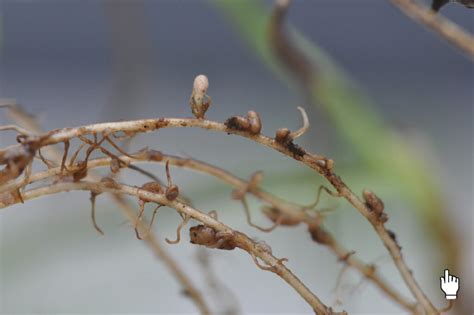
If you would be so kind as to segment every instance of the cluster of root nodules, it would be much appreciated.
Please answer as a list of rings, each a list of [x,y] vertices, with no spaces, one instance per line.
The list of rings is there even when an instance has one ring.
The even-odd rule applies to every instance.
[[[306,153],[305,149],[294,143],[295,139],[303,135],[309,128],[309,120],[305,111],[302,107],[298,107],[303,119],[303,126],[299,129],[293,132],[286,128],[281,128],[276,131],[274,141],[282,146],[292,154],[295,159],[300,160]],[[249,111],[245,117],[241,116],[233,116],[226,120],[224,124],[228,129],[247,133],[252,136],[259,135],[262,129],[262,123],[260,117],[256,111]]]
[[[130,163],[130,159],[125,159],[121,156],[133,159],[143,158],[144,153],[149,160],[162,161],[164,157],[159,151],[145,150],[132,155],[114,141],[132,138],[138,131],[106,131],[80,134],[74,139],[81,142],[74,151],[70,153],[72,138],[63,142],[63,152],[60,159],[52,160],[45,156],[42,151],[44,140],[55,133],[55,130],[38,138],[29,134],[23,134],[18,137],[18,141],[22,144],[18,150],[0,151],[0,165],[6,165],[0,172],[0,179],[2,183],[18,177],[24,172],[26,179],[29,175],[28,169],[35,158],[43,162],[48,169],[59,167],[56,181],[69,181],[78,182],[87,177],[90,168],[89,163],[93,154],[98,153],[110,158],[110,176],[104,177],[101,182],[107,185],[116,185],[115,177],[122,169],[126,168],[139,172],[152,180],[139,187],[144,191],[156,194],[164,195],[167,200],[174,201],[179,197],[179,189],[172,182],[169,170],[169,161],[166,162],[166,171],[167,181],[166,185],[155,175]],[[249,225],[265,232],[270,232],[280,225],[296,225],[302,222],[301,218],[297,218],[282,211],[277,207],[263,207],[263,214],[273,222],[272,226],[262,227],[252,222],[247,196],[259,190],[259,186],[263,176],[261,172],[255,172],[246,184],[236,188],[232,194],[233,199],[241,202]],[[151,199],[145,198],[138,198],[139,209],[134,224],[134,229],[138,240],[146,237],[151,229],[160,208],[165,205]],[[296,159],[300,159],[306,154],[305,150],[294,143],[295,139],[303,135],[309,129],[309,121],[306,113],[303,108],[298,107],[303,120],[303,126],[295,131],[291,131],[287,128],[278,129],[274,139],[270,139],[292,154]],[[209,82],[206,76],[200,75],[195,78],[189,103],[193,114],[197,119],[204,119],[207,111],[211,105],[211,98],[207,93],[209,86]],[[262,122],[258,113],[254,111],[248,111],[245,116],[234,116],[226,120],[224,124],[230,132],[241,132],[251,137],[260,137],[262,130]],[[199,226],[192,229],[198,237],[193,237],[194,233],[191,234],[193,243],[204,245],[211,248],[232,249],[237,246],[230,236],[215,231],[205,226]],[[96,220],[96,199],[102,193],[93,191],[90,196],[92,224],[98,233],[104,234]],[[181,229],[189,222],[190,217],[178,211],[181,221],[176,231],[176,238],[172,240],[166,239],[169,244],[177,244],[181,238]],[[155,204],[148,228],[144,227],[142,223],[145,213],[145,207],[148,203]],[[12,203],[22,199],[20,188],[1,198]],[[309,231],[316,236],[316,229],[313,224]],[[321,241],[321,236],[312,237]],[[310,208],[303,207],[303,211]]]
[[[44,155],[43,143],[56,131],[52,131],[41,136],[23,134],[17,137],[20,146],[16,146],[0,151],[0,165],[4,165],[0,172],[0,183],[5,184],[0,191],[0,204],[8,205],[23,201],[21,190],[27,187],[32,165],[35,159],[39,160],[49,169],[59,167],[59,171],[55,175],[54,183],[67,181],[78,182],[87,177],[90,166],[89,162],[93,154],[97,152],[111,159],[110,164],[111,175],[103,178],[100,182],[112,188],[116,185],[114,178],[123,168],[128,168],[149,177],[152,181],[143,185],[142,189],[152,192],[162,194],[170,201],[177,199],[179,195],[179,188],[172,183],[169,168],[169,163],[166,163],[166,170],[168,185],[164,186],[158,177],[137,166],[123,160],[120,155],[132,158],[138,158],[145,153],[150,160],[162,160],[161,152],[150,150],[142,150],[136,155],[132,155],[115,143],[114,139],[122,140],[126,138],[133,137],[134,133],[125,133],[119,137],[116,133],[107,131],[92,134],[88,136],[78,134],[77,138],[80,142],[74,152],[70,152],[71,143],[69,139],[63,142],[63,147],[61,158],[57,160],[52,160]],[[105,234],[96,222],[96,199],[102,192],[93,190],[90,195],[91,209],[91,219],[93,227],[100,235]],[[139,199],[140,210],[135,225],[136,236],[141,239],[137,226],[143,215],[146,203],[151,201],[144,199]],[[154,210],[150,224],[151,228],[158,210],[162,205],[158,204]],[[105,148],[106,143],[112,148]],[[18,179],[23,173],[23,179]],[[179,241],[179,227],[177,240]],[[189,220],[183,217],[184,222]],[[168,241],[172,243],[177,241]]]
[[[12,147],[5,150],[0,150],[0,184],[8,184],[9,182],[16,181],[13,185],[9,185],[9,189],[0,189],[0,204],[7,205],[13,204],[17,202],[23,202],[21,190],[23,183],[27,183],[35,156],[39,150],[41,143],[44,137],[29,136],[23,135],[18,135],[17,140],[20,144],[20,146]],[[19,179],[22,174],[23,174],[23,178]]]
[[[88,164],[93,152],[98,151],[111,159],[110,167],[111,177],[103,177],[102,183],[113,186],[115,182],[113,177],[117,175],[121,169],[126,168],[136,171],[152,179],[154,181],[143,185],[143,189],[153,192],[165,194],[166,198],[170,200],[176,199],[179,194],[179,190],[177,186],[173,185],[169,173],[169,166],[167,163],[166,168],[168,180],[168,187],[162,187],[161,182],[156,176],[134,165],[129,164],[120,158],[119,154],[123,155],[130,158],[135,158],[136,156],[129,154],[111,139],[117,136],[113,133],[105,132],[99,134],[93,133],[91,139],[81,135],[77,136],[81,143],[68,161],[68,154],[70,145],[69,141],[64,141],[64,151],[61,161],[59,178],[62,180],[71,180],[75,182],[79,181],[87,177],[89,168]],[[96,222],[95,209],[96,198],[101,192],[91,192],[90,200],[91,202],[91,218],[93,226],[98,233],[104,235],[103,231]],[[141,219],[144,209],[145,201],[139,200],[140,210],[135,227],[137,237],[141,239],[140,235],[137,228],[137,222]],[[50,168],[54,163],[48,160],[40,154],[40,159]],[[154,209],[152,219],[150,223],[150,228],[154,220],[157,211],[161,205],[159,205]],[[118,152],[117,154],[103,146],[107,143]],[[81,152],[85,148],[84,158],[76,162]],[[122,136],[116,138],[122,139]]]
[[[256,265],[263,270],[277,272],[277,265],[262,265],[255,255],[253,250],[249,250],[248,245],[240,244],[237,237],[241,233],[234,231],[217,231],[213,228],[202,224],[189,228],[189,232],[190,242],[193,244],[204,246],[208,248],[224,250],[232,250],[236,248],[241,248],[247,251],[251,256]],[[271,254],[272,254],[272,250],[270,246],[263,241],[252,240],[252,244],[257,250]],[[285,258],[282,258],[277,260],[276,264],[282,264],[289,259]],[[213,210],[210,214],[212,217],[217,218],[217,213]]]
[[[249,111],[246,117],[238,116],[234,116],[228,119],[224,123],[228,129],[240,131],[247,132],[252,135],[256,135],[260,134],[262,127],[261,120],[257,112],[253,111]]]
[[[385,207],[383,202],[376,194],[371,191],[367,190],[364,190],[362,194],[365,204],[369,210],[370,211],[371,219],[375,220],[375,221],[380,223],[384,223],[388,221],[388,216],[384,211],[384,207]]]
[[[370,212],[370,220],[372,220],[379,224],[385,224],[388,220],[388,215],[384,211],[385,206],[382,200],[373,192],[368,190],[364,190],[362,194],[366,206]],[[388,236],[395,242],[399,249],[402,249],[397,240],[396,234],[392,230],[386,229]]]

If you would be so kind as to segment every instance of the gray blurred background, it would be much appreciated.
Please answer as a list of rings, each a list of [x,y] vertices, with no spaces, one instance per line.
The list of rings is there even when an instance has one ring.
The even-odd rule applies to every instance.
[[[209,119],[221,121],[230,116],[255,109],[262,116],[265,134],[273,134],[278,127],[298,128],[301,120],[295,107],[304,103],[304,99],[276,78],[255,56],[229,22],[227,16],[207,1],[4,1],[0,2],[1,31],[0,98],[14,98],[29,112],[35,114],[45,130],[106,121],[166,116],[191,117],[188,101],[193,79],[199,73],[207,74],[214,103],[208,114]],[[463,254],[462,268],[453,272],[461,278],[461,294],[468,294],[473,282],[473,199],[473,64],[455,49],[409,19],[385,1],[294,1],[288,17],[289,23],[333,57],[360,85],[375,102],[388,125],[410,142],[418,143],[442,190]],[[106,234],[102,238],[90,224],[88,193],[75,192],[67,195],[49,196],[0,211],[0,312],[6,313],[196,313],[193,303],[181,294],[179,285],[143,243],[136,239],[131,227],[121,224],[125,219],[105,195],[98,198],[97,219]],[[230,189],[209,177],[172,168],[173,179],[199,208],[207,211],[216,209],[224,222],[270,244],[276,256],[289,258],[288,266],[324,301],[331,304],[341,297],[343,305],[333,304],[354,314],[394,314],[403,312],[367,281],[357,286],[362,277],[355,271],[346,272],[340,295],[334,292],[337,275],[343,266],[328,250],[311,242],[304,228],[280,228],[268,235],[246,226],[240,203],[230,200]],[[246,179],[255,170],[265,171],[264,187],[285,198],[304,204],[311,202],[322,179],[288,158],[237,137],[182,128],[138,136],[131,142],[131,151],[147,146],[169,153],[191,156],[218,165]],[[211,295],[196,259],[197,248],[188,243],[187,232],[180,245],[165,246],[208,298],[216,312],[222,312],[237,300],[240,313],[310,313],[308,306],[282,281],[273,274],[257,269],[247,254],[240,250],[226,251],[208,250],[215,273],[236,296],[228,299]],[[391,218],[388,226],[396,231],[408,262],[422,286],[439,307],[446,303],[438,285],[443,267],[434,264],[444,254],[430,237],[409,205],[392,193],[389,185],[381,189]],[[369,224],[344,201],[325,199],[326,205],[338,205],[337,210],[329,218],[329,227],[339,240],[368,262],[375,262],[384,276],[409,297],[408,292],[380,241],[376,238]],[[297,141],[309,149],[334,158],[349,186],[377,188],[377,180],[357,176],[345,171],[357,166],[321,110],[307,106],[312,125],[309,133]],[[473,12],[458,5],[447,5],[441,13],[474,33]],[[161,239],[172,236],[179,221],[175,211],[166,208],[159,215],[155,230]],[[139,186],[145,179],[127,171],[125,181]],[[0,133],[2,147],[14,142],[12,133]],[[150,165],[146,168],[162,177],[164,173],[163,165]],[[257,203],[252,203],[256,220],[263,225],[270,224],[257,213]],[[7,124],[6,112],[0,112],[0,124]]]

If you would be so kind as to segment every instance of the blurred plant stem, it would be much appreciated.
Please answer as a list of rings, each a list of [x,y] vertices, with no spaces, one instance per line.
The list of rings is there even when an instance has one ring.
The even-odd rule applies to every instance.
[[[138,112],[150,102],[153,88],[152,79],[153,57],[157,52],[153,50],[150,22],[148,18],[144,1],[103,1],[107,40],[111,59],[111,81],[108,102],[104,108],[103,118],[116,120],[132,116]]]
[[[376,105],[364,94],[337,63],[321,49],[312,43],[294,29],[288,27],[287,31],[295,48],[305,56],[311,64],[311,79],[304,84],[303,89],[311,104],[320,108],[327,116],[340,137],[347,143],[347,150],[356,155],[364,171],[378,177],[383,183],[390,186],[412,205],[425,227],[446,253],[443,257],[442,265],[459,271],[461,257],[459,241],[450,219],[445,211],[446,205],[443,199],[443,194],[433,174],[437,174],[423,159],[417,150],[395,133],[376,110]],[[211,3],[225,15],[239,34],[264,65],[290,88],[300,87],[287,69],[274,54],[270,33],[272,15],[258,1],[244,0],[242,1],[212,1]],[[367,187],[376,191],[378,187]],[[436,265],[437,271],[442,266]]]

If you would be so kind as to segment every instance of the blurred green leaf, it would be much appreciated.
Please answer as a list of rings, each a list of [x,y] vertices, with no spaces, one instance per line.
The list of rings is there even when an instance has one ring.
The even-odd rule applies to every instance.
[[[447,265],[453,266],[457,264],[459,252],[453,243],[455,235],[446,221],[441,191],[433,175],[434,171],[427,165],[421,155],[390,128],[379,113],[373,103],[338,65],[330,56],[295,30],[289,28],[294,44],[318,68],[317,79],[310,87],[310,97],[313,104],[325,112],[341,138],[347,143],[347,150],[357,155],[361,163],[361,171],[366,172],[367,176],[376,176],[381,183],[371,188],[377,191],[379,185],[391,185],[395,191],[400,191],[400,197],[411,203],[421,220],[432,233],[451,253],[445,256],[453,258]],[[270,15],[260,2],[249,0],[240,1],[213,1],[212,3],[226,15],[236,30],[261,61],[265,65],[290,87],[295,88],[295,83],[273,55],[268,32]],[[336,169],[345,179],[347,174],[340,172],[336,165]]]

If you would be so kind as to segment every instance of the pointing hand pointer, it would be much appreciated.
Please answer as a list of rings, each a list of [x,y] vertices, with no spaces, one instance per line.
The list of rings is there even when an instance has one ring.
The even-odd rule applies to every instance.
[[[445,294],[447,300],[452,300],[457,298],[457,292],[459,289],[459,278],[453,275],[449,275],[449,270],[445,269],[444,273],[444,277],[440,277],[440,281],[441,289]]]

